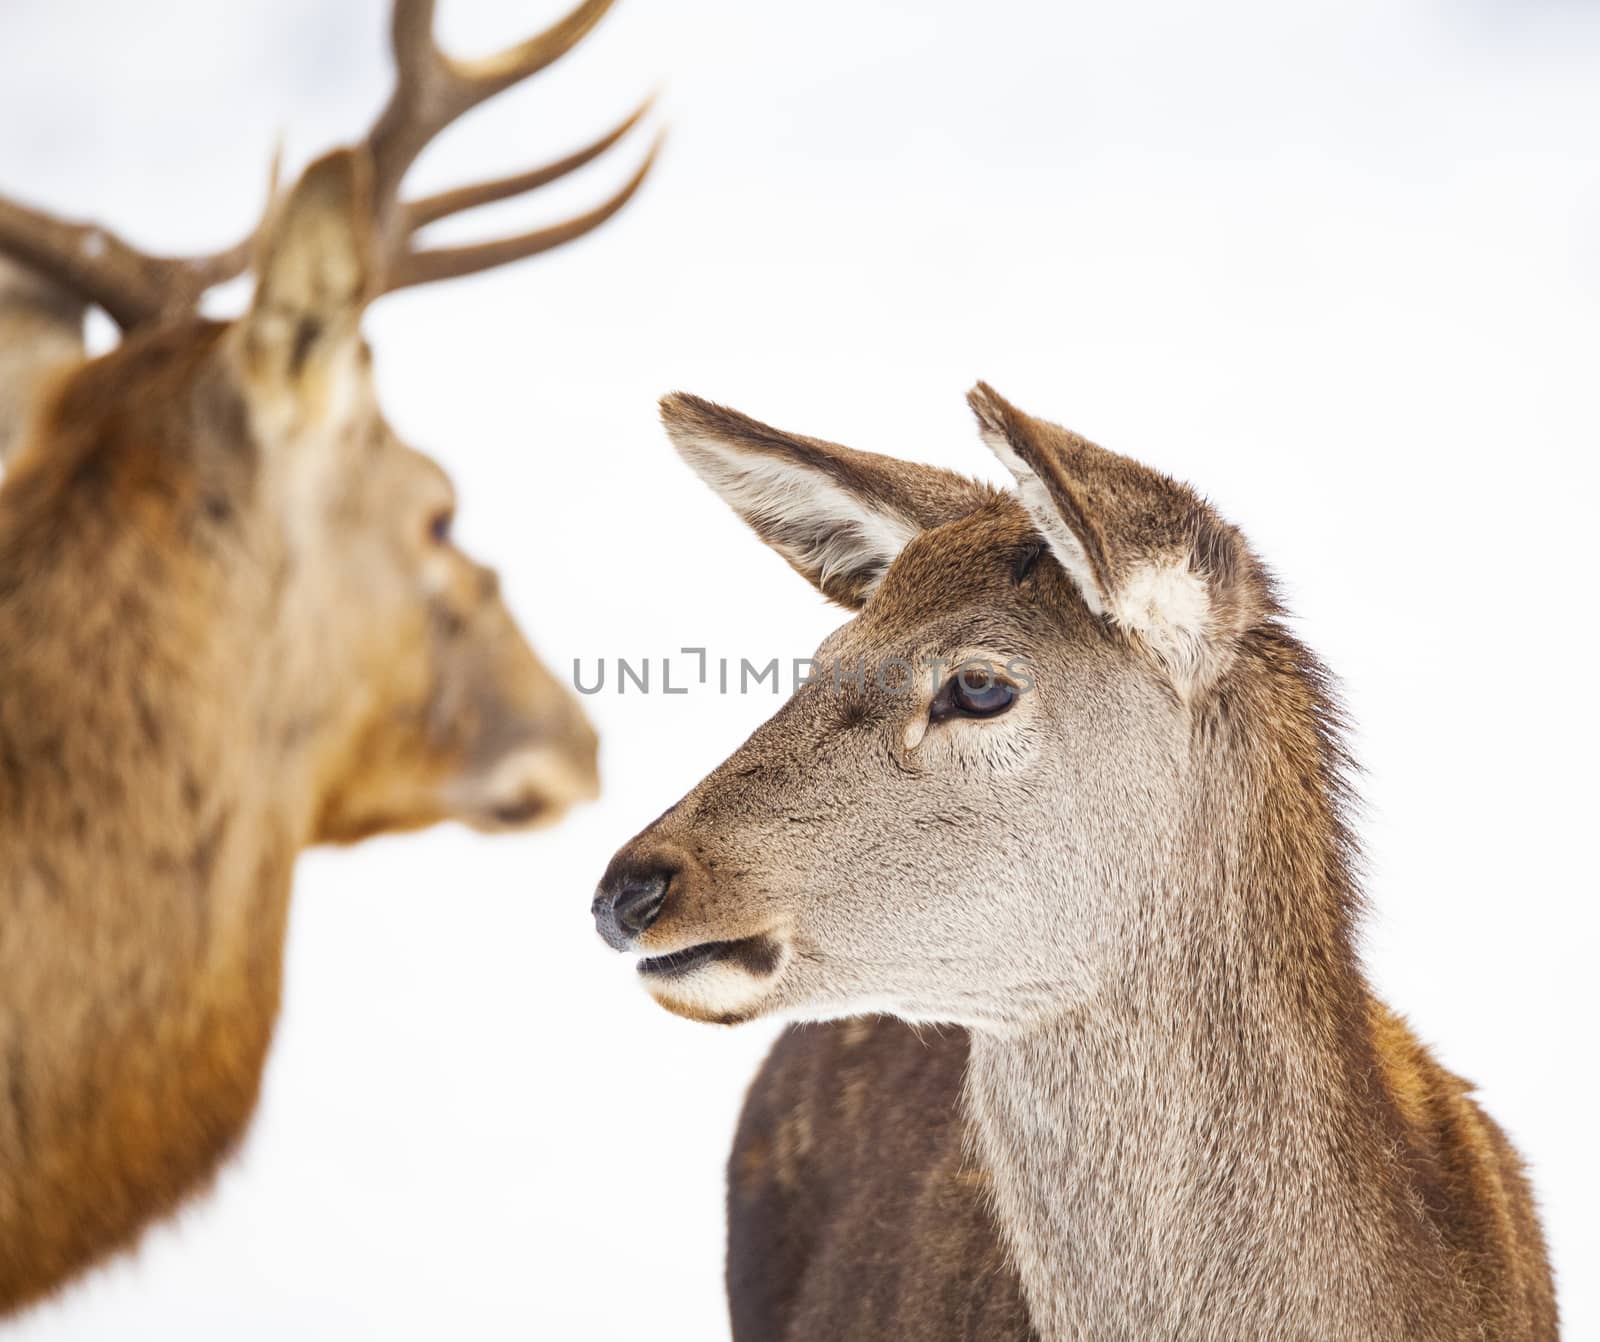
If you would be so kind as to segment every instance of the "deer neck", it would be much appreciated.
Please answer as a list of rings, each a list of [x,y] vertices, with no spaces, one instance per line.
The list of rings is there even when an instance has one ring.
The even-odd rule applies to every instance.
[[[1174,997],[1160,1006],[1099,1008],[1012,1036],[973,1034],[966,1094],[977,1153],[993,1180],[997,1216],[1024,1286],[1033,1322],[1043,1338],[1224,1338],[1323,1335],[1315,1312],[1304,1314],[1305,1327],[1276,1329],[1318,1300],[1333,1301],[1366,1271],[1350,1272],[1347,1210],[1327,1202],[1340,1181],[1348,1120],[1336,1098],[1338,1069],[1308,1032],[1273,1036],[1269,1053],[1246,1042],[1255,1027],[1201,999],[1181,1004]],[[1227,1295],[1227,1278],[1243,1266],[1256,1287],[1238,1298]]]
[[[143,963],[227,981],[245,956],[259,957],[262,934],[281,924],[293,858],[309,837],[312,804],[296,781],[309,779],[315,762],[285,744],[293,739],[267,693],[274,665],[270,641],[250,621],[251,585],[231,582],[224,566],[177,574],[172,558],[113,541],[94,555],[96,573],[73,575],[70,561],[31,569],[27,587],[0,604],[0,673],[13,692],[0,718],[0,742],[10,774],[1,787],[13,879],[37,889],[44,917],[57,901],[90,919],[77,927],[117,928]]]
[[[253,511],[250,463],[238,453],[196,452],[180,438],[164,441],[131,416],[125,443],[70,420],[27,456],[0,492],[0,680],[9,690],[0,706],[0,866],[13,893],[12,922],[33,928],[56,960],[49,975],[0,937],[0,1007],[12,1006],[20,1019],[87,1023],[103,1037],[148,1029],[150,1013],[194,1008],[196,1019],[166,1023],[149,1038],[199,1048],[213,1024],[240,1047],[264,1052],[276,1011],[282,943],[294,856],[312,833],[310,736],[284,721],[281,669],[270,634],[281,581],[271,531]],[[69,1066],[80,1043],[61,1031],[36,1031],[35,1052],[54,1052]]]
[[[50,1286],[64,1270],[89,1261],[200,1184],[240,1136],[253,1110],[277,1014],[292,865],[310,825],[296,780],[308,765],[284,745],[265,692],[273,672],[271,647],[261,633],[272,577],[233,559],[196,489],[136,489],[65,442],[42,443],[0,490],[0,795],[0,1188],[0,1313]],[[175,499],[196,511],[187,543],[151,506]],[[49,475],[78,470],[73,489],[58,492]]]
[[[1336,1319],[1346,1336],[1434,1336],[1440,1321],[1419,1320],[1379,1246],[1402,1244],[1425,1259],[1412,1207],[1385,1176],[1402,1141],[1380,1084],[1369,1032],[1373,1003],[1350,946],[1347,841],[1338,817],[1337,746],[1308,717],[1305,735],[1253,760],[1231,751],[1203,763],[1202,775],[1222,781],[1196,789],[1191,851],[1173,865],[1169,888],[1149,893],[1129,920],[1146,927],[1135,962],[1097,999],[1014,1033],[974,1031],[966,1095],[978,1154],[993,1176],[997,1213],[1043,1338],[1322,1336]]]

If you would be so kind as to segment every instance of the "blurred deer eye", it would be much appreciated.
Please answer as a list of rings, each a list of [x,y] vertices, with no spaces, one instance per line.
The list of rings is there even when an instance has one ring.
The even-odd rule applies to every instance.
[[[933,703],[930,717],[935,721],[951,717],[986,718],[994,717],[1008,710],[1015,702],[1018,692],[1014,685],[996,675],[985,666],[963,668],[944,684]]]
[[[449,510],[441,510],[432,516],[428,525],[428,535],[430,540],[437,545],[444,545],[450,542],[453,523],[453,513]]]

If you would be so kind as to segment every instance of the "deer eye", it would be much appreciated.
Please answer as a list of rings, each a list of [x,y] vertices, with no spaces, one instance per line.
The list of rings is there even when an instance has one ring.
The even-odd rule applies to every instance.
[[[453,511],[449,509],[442,509],[432,515],[428,524],[427,533],[430,541],[437,545],[445,545],[450,543],[454,518]]]
[[[934,722],[952,717],[989,718],[1002,714],[1014,704],[1018,693],[1016,686],[998,676],[986,666],[964,666],[945,683],[933,701],[930,716]]]
[[[1014,565],[1013,572],[1014,579],[1019,585],[1032,575],[1045,548],[1043,541],[1030,545],[1020,552]]]

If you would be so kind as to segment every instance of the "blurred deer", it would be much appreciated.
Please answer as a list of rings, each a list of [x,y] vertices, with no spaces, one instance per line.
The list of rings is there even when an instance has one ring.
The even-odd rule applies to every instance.
[[[1551,1339],[1557,1330],[1550,1272],[1523,1167],[1498,1128],[1368,987],[1352,939],[1359,902],[1338,719],[1321,666],[1288,632],[1269,576],[1240,534],[1186,486],[1016,409],[982,384],[970,396],[982,436],[1016,478],[1016,491],[779,431],[686,395],[662,403],[667,430],[686,461],[794,568],[857,616],[821,644],[818,675],[726,762],[616,855],[593,907],[606,941],[639,954],[642,982],[665,1008],[696,1020],[735,1023],[783,1011],[822,1020],[871,1011],[966,1028],[971,1044],[869,1019],[791,1030],[752,1090],[730,1166],[729,1289],[739,1339],[1408,1339]]]
[[[430,0],[398,0],[392,17],[396,88],[366,139],[314,162],[247,243],[207,258],[147,257],[106,231],[0,200],[0,392],[0,439],[8,468],[0,496],[0,1314],[38,1297],[120,1245],[199,1187],[238,1140],[253,1110],[277,1011],[292,869],[301,848],[456,819],[488,831],[550,822],[596,791],[596,738],[571,693],[537,660],[502,601],[495,576],[452,542],[452,488],[442,468],[398,439],[377,405],[361,314],[383,292],[503,265],[577,238],[619,211],[641,183],[651,159],[607,202],[574,220],[502,240],[427,251],[413,235],[439,218],[544,185],[599,156],[639,118],[549,167],[404,203],[400,183],[422,148],[458,116],[567,53],[605,13],[611,0],[587,0],[546,32],[494,57],[463,62],[436,49]],[[195,310],[205,290],[253,265],[257,284],[247,315],[228,324],[201,320]],[[86,305],[102,307],[127,333],[111,354],[85,362],[81,337]]]

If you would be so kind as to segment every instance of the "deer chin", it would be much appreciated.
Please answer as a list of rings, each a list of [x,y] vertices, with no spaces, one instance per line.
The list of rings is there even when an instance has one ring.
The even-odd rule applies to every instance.
[[[657,1003],[675,1014],[704,1023],[739,1024],[766,1013],[791,956],[789,940],[773,931],[735,940],[702,942],[665,953],[645,956],[636,965],[641,982]]]
[[[454,789],[449,799],[452,812],[475,830],[491,833],[546,828],[558,822],[575,803],[596,799],[599,784],[592,768],[576,767],[559,753],[538,747],[509,756],[486,776]]]

